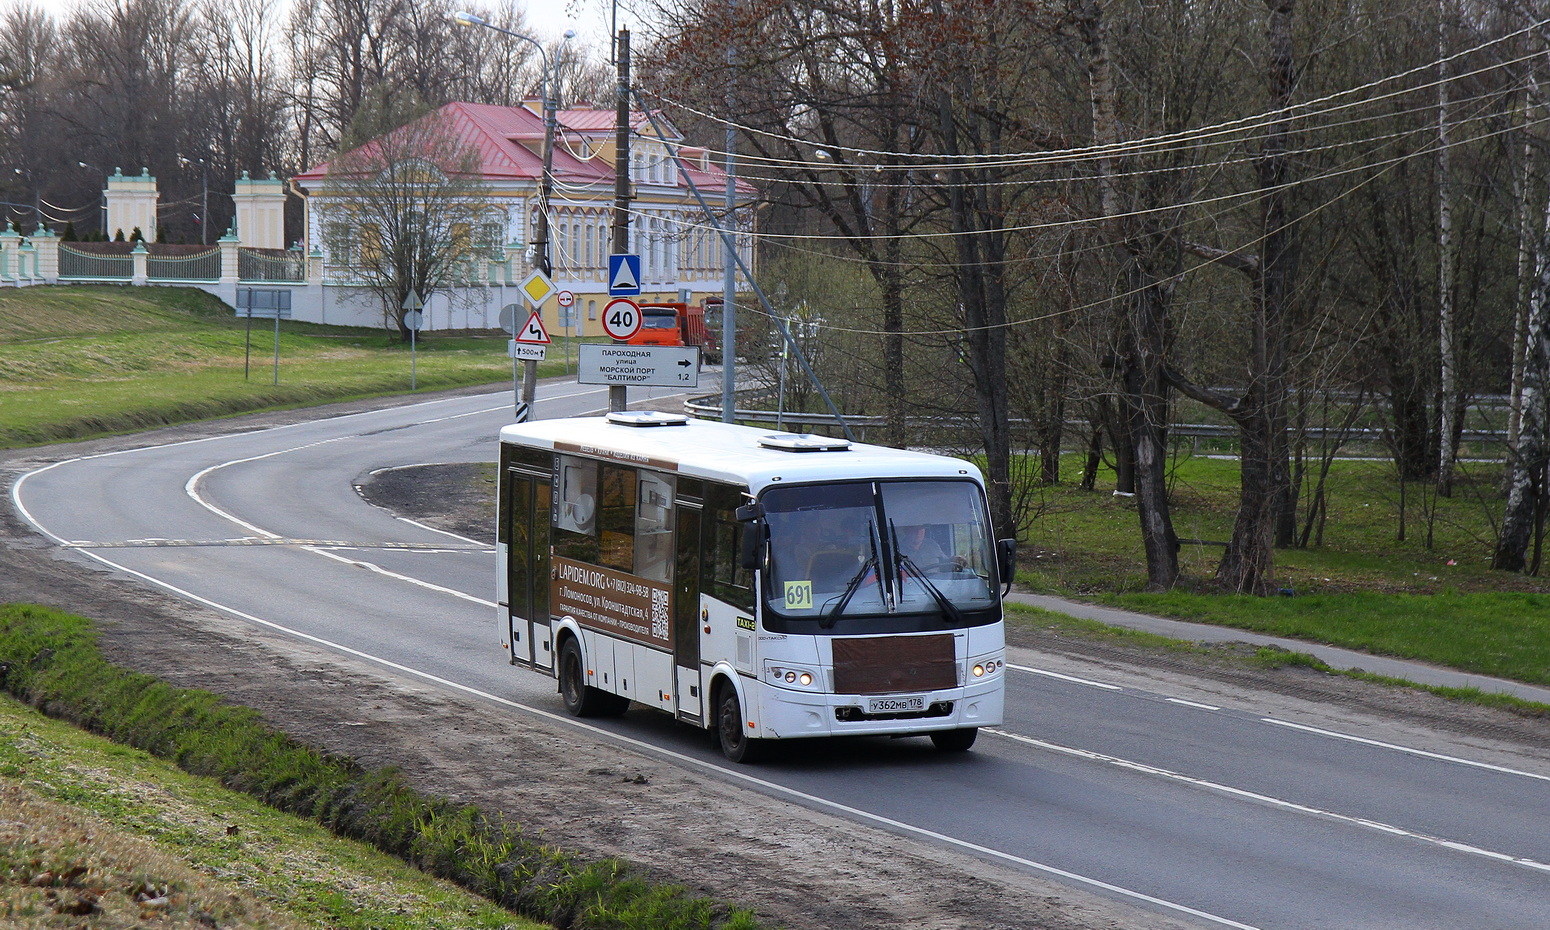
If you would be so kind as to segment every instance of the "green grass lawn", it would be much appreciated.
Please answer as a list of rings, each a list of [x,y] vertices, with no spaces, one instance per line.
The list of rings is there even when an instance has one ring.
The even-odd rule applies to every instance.
[[[251,411],[302,406],[365,397],[409,393],[412,367],[417,391],[506,382],[513,376],[504,336],[450,336],[427,334],[413,351],[388,332],[281,321],[277,386],[274,382],[274,331],[271,321],[253,321],[249,371],[244,375],[248,338],[245,322],[214,297],[193,289],[154,287],[60,286],[0,290],[0,448],[75,439]],[[565,352],[558,342],[540,367],[540,377],[561,374]]]
[[[1403,489],[1404,537],[1400,537],[1401,491],[1391,464],[1380,461],[1338,461],[1333,466],[1327,488],[1329,512],[1320,546],[1276,551],[1278,584],[1298,594],[1367,591],[1420,594],[1450,591],[1550,591],[1550,580],[1491,571],[1489,563],[1502,504],[1495,487],[1500,468],[1474,464],[1462,465],[1456,494],[1448,499],[1437,498],[1425,484],[1413,482]],[[1113,496],[1113,473],[1104,472],[1091,493],[1070,484],[1040,489],[1036,512],[1023,535],[1021,581],[1042,592],[1082,595],[1140,591],[1146,577],[1134,499]],[[1228,459],[1187,457],[1176,460],[1171,473],[1171,500],[1175,530],[1184,541],[1180,554],[1185,589],[1206,591],[1229,538],[1238,502],[1238,463]],[[1077,456],[1066,456],[1063,473],[1074,479],[1081,469]]]
[[[1092,493],[1067,485],[1042,490],[1039,511],[1024,536],[1019,580],[1041,592],[1094,599],[1140,612],[1192,620],[1425,661],[1459,669],[1540,684],[1550,684],[1550,580],[1491,570],[1489,564],[1501,503],[1496,487],[1499,468],[1466,463],[1453,498],[1440,499],[1422,482],[1401,489],[1391,464],[1381,461],[1336,461],[1328,481],[1329,512],[1321,546],[1276,551],[1276,577],[1283,596],[1264,598],[1223,595],[1212,590],[1211,579],[1224,548],[1209,544],[1229,539],[1238,498],[1238,467],[1233,460],[1194,457],[1177,459],[1172,470],[1172,501],[1176,532],[1187,541],[1180,552],[1184,579],[1177,590],[1163,594],[1144,594],[1145,566],[1133,500],[1112,495],[1112,474],[1103,475]],[[1072,456],[1063,464],[1073,477],[1081,464]]]

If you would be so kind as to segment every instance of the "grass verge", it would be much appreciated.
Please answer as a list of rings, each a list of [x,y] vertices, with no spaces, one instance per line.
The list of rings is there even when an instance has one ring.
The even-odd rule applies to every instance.
[[[1162,594],[1126,594],[1103,596],[1100,601],[1135,611],[1335,645],[1383,655],[1420,660],[1467,671],[1536,684],[1550,684],[1550,595],[1508,592],[1413,595],[1360,592],[1277,598],[1196,594],[1176,591]]]
[[[751,930],[759,925],[750,914],[687,895],[682,888],[650,884],[617,859],[587,862],[527,838],[518,825],[473,808],[415,792],[393,769],[365,770],[349,759],[320,753],[263,726],[253,710],[224,704],[209,692],[178,688],[107,663],[99,654],[89,620],[34,606],[5,604],[0,613],[0,687],[41,710],[174,763],[189,773],[212,777],[279,810],[312,820],[341,836],[359,840],[525,916],[561,927],[589,930],[708,928]]]
[[[203,777],[192,776],[163,761],[47,717],[8,697],[0,697],[0,922],[9,927],[50,927],[72,920],[90,926],[127,926],[151,923],[159,927],[288,928],[318,927],[396,930],[499,928],[537,930],[541,927],[365,845],[337,837],[313,823],[274,810]]]
[[[425,334],[414,351],[384,331],[281,321],[276,375],[275,331],[259,320],[250,333],[225,304],[197,289],[158,287],[59,286],[0,290],[0,448],[71,440],[263,410],[285,409],[378,396],[419,392],[506,382],[513,376],[505,335]],[[563,374],[568,350],[558,339],[539,369],[540,378]]]
[[[1028,605],[1006,602],[1006,616],[1010,624],[1049,630],[1093,641],[1122,644],[1138,650],[1177,656],[1182,655],[1194,656],[1205,661],[1268,669],[1299,667],[1391,687],[1404,687],[1428,692],[1445,698],[1503,709],[1528,717],[1550,718],[1550,705],[1526,700],[1510,695],[1466,687],[1434,686],[1357,670],[1336,669],[1311,654],[1270,647],[1259,647],[1245,654],[1236,647],[1203,644],[1172,638],[1149,632],[1117,627]]]

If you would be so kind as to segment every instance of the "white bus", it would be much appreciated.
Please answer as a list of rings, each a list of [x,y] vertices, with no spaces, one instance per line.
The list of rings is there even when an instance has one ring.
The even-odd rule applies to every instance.
[[[511,663],[552,674],[569,712],[578,716],[619,715],[634,701],[715,733],[724,754],[735,762],[754,761],[776,739],[846,735],[929,735],[943,752],[970,748],[980,727],[1002,723],[1005,653],[999,583],[1010,575],[1014,541],[993,542],[980,472],[962,460],[802,434],[792,435],[644,410],[510,425],[501,430],[498,535],[500,621]]]

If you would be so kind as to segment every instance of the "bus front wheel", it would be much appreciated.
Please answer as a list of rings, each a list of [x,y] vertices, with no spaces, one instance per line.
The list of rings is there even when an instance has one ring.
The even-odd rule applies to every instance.
[[[968,751],[976,741],[978,729],[972,727],[930,733],[930,737],[937,750],[944,753],[954,753]]]
[[[736,690],[730,685],[723,685],[719,692],[717,701],[716,732],[722,753],[730,761],[737,763],[755,763],[765,756],[766,743],[747,734],[742,710]]]
[[[569,713],[576,717],[616,716],[623,713],[628,707],[628,699],[602,691],[586,684],[584,667],[579,646],[574,638],[567,638],[561,649],[559,659],[559,687],[564,705]]]

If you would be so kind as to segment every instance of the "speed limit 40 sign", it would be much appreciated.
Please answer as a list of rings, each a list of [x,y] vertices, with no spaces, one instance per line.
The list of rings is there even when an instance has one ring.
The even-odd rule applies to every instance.
[[[643,317],[638,304],[627,298],[616,298],[606,304],[603,311],[602,324],[606,334],[615,340],[626,341],[635,335],[641,328]]]

